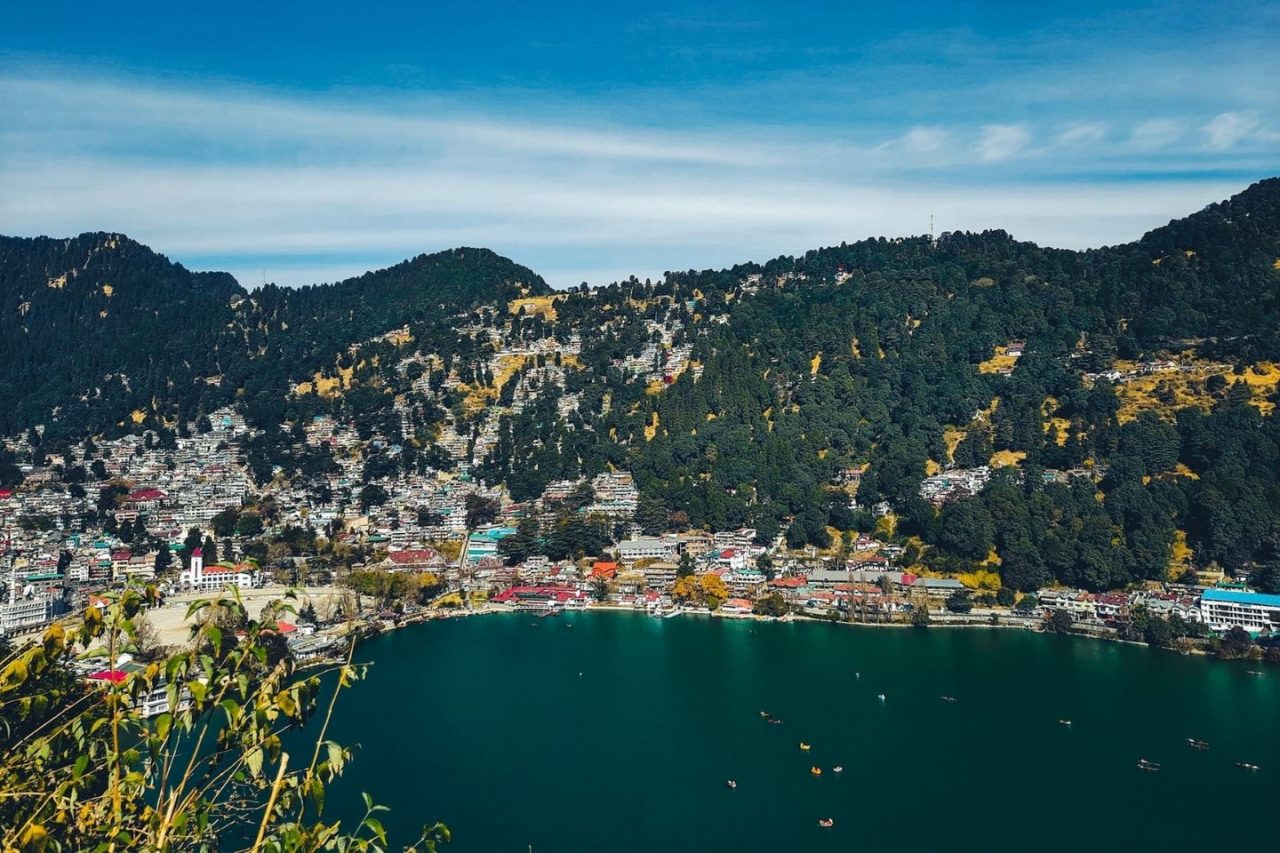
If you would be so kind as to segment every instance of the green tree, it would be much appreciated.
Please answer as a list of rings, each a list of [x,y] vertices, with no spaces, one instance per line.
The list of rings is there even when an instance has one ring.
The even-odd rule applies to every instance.
[[[1051,613],[1047,623],[1048,629],[1054,632],[1061,633],[1069,633],[1072,629],[1074,621],[1071,613],[1065,610],[1056,609]]]
[[[686,552],[681,554],[677,566],[676,574],[677,578],[684,578],[694,575],[696,568],[693,558]]]
[[[753,612],[760,615],[764,615],[777,618],[786,615],[789,611],[789,607],[784,596],[780,593],[774,592],[756,600],[753,604]]]
[[[1237,659],[1247,657],[1253,647],[1253,640],[1249,633],[1240,626],[1234,626],[1220,638],[1218,645],[1218,655],[1225,659]]]

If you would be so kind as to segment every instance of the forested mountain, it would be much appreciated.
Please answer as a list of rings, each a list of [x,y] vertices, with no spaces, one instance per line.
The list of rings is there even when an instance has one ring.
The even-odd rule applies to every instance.
[[[657,282],[629,281],[553,294],[533,272],[480,249],[447,251],[334,285],[246,292],[224,275],[195,275],[125,239],[100,233],[68,241],[5,239],[0,245],[3,331],[0,391],[15,404],[0,413],[0,432],[12,434],[42,424],[44,445],[114,431],[171,432],[232,401],[261,432],[248,451],[255,478],[316,483],[316,501],[333,499],[320,484],[327,451],[304,447],[301,428],[319,414],[353,426],[368,445],[364,481],[394,487],[395,477],[462,467],[521,501],[540,497],[549,484],[622,468],[633,472],[642,495],[639,521],[646,529],[755,527],[762,541],[784,532],[789,545],[828,547],[834,534],[876,525],[869,508],[887,505],[909,555],[941,570],[997,570],[1011,586],[1030,590],[1051,579],[1097,589],[1165,575],[1172,565],[1217,563],[1231,570],[1280,561],[1280,422],[1273,417],[1280,363],[1280,179],[1271,179],[1125,245],[1080,252],[1040,248],[998,231],[852,243],[725,270],[672,272]],[[945,471],[983,471],[982,487],[930,502],[921,481]]]
[[[41,424],[51,436],[73,436],[125,427],[176,421],[227,403],[242,388],[283,398],[292,381],[309,376],[350,345],[412,321],[445,314],[482,302],[503,302],[521,292],[543,294],[550,290],[538,275],[485,249],[460,249],[416,257],[395,266],[335,284],[293,289],[269,285],[250,293],[226,273],[194,273],[120,234],[91,233],[68,239],[0,237],[0,400],[0,434],[10,434]]]

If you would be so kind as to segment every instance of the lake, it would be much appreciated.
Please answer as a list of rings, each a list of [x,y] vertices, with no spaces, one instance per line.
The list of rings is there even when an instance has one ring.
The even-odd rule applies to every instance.
[[[1084,639],[997,629],[895,629],[807,623],[767,623],[689,616],[664,621],[638,614],[593,612],[540,620],[519,614],[436,621],[382,635],[359,647],[357,659],[374,662],[368,679],[343,695],[334,718],[333,737],[358,747],[355,761],[331,792],[325,818],[356,816],[362,790],[393,810],[383,818],[395,841],[408,842],[426,821],[443,818],[455,835],[450,851],[549,851],[1041,850],[1278,848],[1274,809],[1280,800],[1280,670]],[[1141,757],[1162,764],[1160,772],[1143,772],[1135,766]],[[1210,742],[1207,752],[1186,747],[1188,736]],[[1237,760],[1261,765],[1256,774],[1235,767]],[[784,720],[768,725],[761,709]]]

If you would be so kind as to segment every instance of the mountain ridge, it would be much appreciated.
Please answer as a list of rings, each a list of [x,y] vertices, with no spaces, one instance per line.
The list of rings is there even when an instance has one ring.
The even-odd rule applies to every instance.
[[[293,290],[269,286],[218,300],[172,305],[154,293],[167,274],[192,293],[231,287],[224,278],[200,283],[137,249],[137,268],[111,295],[90,287],[75,291],[84,311],[58,313],[46,266],[31,252],[3,268],[4,323],[31,326],[1,341],[0,392],[16,404],[0,412],[0,434],[26,433],[10,445],[29,457],[56,451],[87,459],[84,436],[135,436],[160,449],[228,410],[243,417],[247,430],[239,459],[263,495],[283,489],[314,506],[361,504],[425,482],[477,481],[531,506],[555,485],[629,471],[640,494],[635,522],[651,533],[687,525],[713,530],[751,527],[762,542],[784,535],[793,548],[830,546],[834,534],[879,524],[866,510],[881,506],[935,569],[959,573],[997,568],[1006,584],[1030,590],[1050,580],[1097,590],[1160,577],[1186,562],[1173,545],[1182,541],[1200,566],[1216,563],[1233,571],[1280,558],[1280,331],[1280,181],[1270,180],[1122,246],[1081,252],[1042,248],[998,230],[925,238],[864,240],[721,270],[689,271],[553,293],[527,269],[481,249],[431,255],[343,284]],[[150,320],[113,338],[67,331],[106,322],[134,286]],[[24,312],[14,296],[40,294]],[[956,492],[947,473],[975,487]],[[448,285],[433,296],[426,281]]]

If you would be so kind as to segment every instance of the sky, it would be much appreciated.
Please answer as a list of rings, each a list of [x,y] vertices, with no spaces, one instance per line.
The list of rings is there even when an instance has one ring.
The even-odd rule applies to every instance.
[[[489,247],[535,269],[556,287],[660,276],[664,270],[720,267],[870,237],[936,232],[998,228],[1045,245],[1080,248],[1122,243],[1280,171],[1280,1],[987,3],[935,0],[908,3],[607,3],[265,2],[84,4],[84,2],[0,3],[0,234],[63,237],[87,231],[123,232],[193,269],[230,270],[244,285],[331,282],[426,252],[464,245]]]

